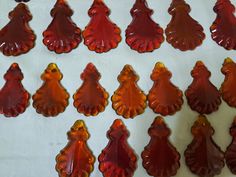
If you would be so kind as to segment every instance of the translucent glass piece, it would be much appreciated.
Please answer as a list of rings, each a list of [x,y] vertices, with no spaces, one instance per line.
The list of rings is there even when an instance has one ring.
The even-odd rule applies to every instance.
[[[99,164],[99,169],[102,173],[104,177],[132,177],[137,166],[137,158],[133,149],[128,145],[127,140],[129,133],[122,121],[118,119],[116,119],[113,123],[110,129],[107,133],[107,137],[109,138],[109,142],[108,144],[102,151],[98,158]]]
[[[95,158],[92,153],[87,144],[87,141],[89,137],[89,134],[85,125],[83,121],[81,120],[77,120],[68,133],[68,139],[69,141],[66,147],[60,151],[59,155],[57,155],[56,160],[56,169],[59,174],[60,177],[89,177],[91,172],[93,171],[94,164],[95,160]]]
[[[89,23],[85,28],[85,29],[82,34],[84,38],[84,44],[90,49],[88,50],[94,51],[98,53],[108,52],[110,50],[116,48],[121,40],[121,31],[119,27],[114,23],[110,20],[109,16],[110,14],[110,10],[105,4],[102,0],[94,0],[94,1],[91,7],[88,12],[88,13],[91,18],[90,22]]]
[[[132,21],[129,25],[126,30],[126,42],[130,47],[132,49],[137,51],[141,53],[147,52],[151,52],[156,49],[160,47],[163,41],[164,41],[163,30],[159,25],[152,20],[151,15],[153,14],[153,10],[149,9],[146,0],[136,0],[134,5],[130,12],[132,17]]]
[[[10,22],[0,30],[0,49],[3,54],[7,56],[17,56],[21,54],[27,53],[28,51],[34,47],[36,37],[33,31],[29,26],[29,22],[32,18],[32,16],[29,11],[27,5],[23,3],[19,3],[14,9],[14,10],[9,13]]]
[[[36,92],[33,96],[33,105],[36,110],[39,114],[43,114],[46,117],[52,117],[56,116],[60,113],[64,112],[64,111],[68,105],[69,94],[67,92],[60,82],[61,81],[63,76],[59,69],[55,63],[50,63],[44,72],[41,76],[41,78],[44,82],[43,84]]]
[[[125,65],[123,69],[118,77],[118,80],[120,84],[119,88],[115,91],[111,99],[112,101],[112,106],[114,110],[115,110],[117,114],[122,116],[125,118],[134,118],[134,117],[143,113],[146,107],[146,96],[142,90],[138,87],[137,83],[139,78],[138,76],[130,65]]]
[[[164,116],[168,115],[172,115],[176,113],[176,112],[180,110],[183,103],[183,94],[181,90],[173,84],[170,80],[172,76],[171,72],[167,69],[163,63],[158,62],[155,66],[151,75],[151,78],[154,82],[153,86],[149,92],[148,97],[149,107],[156,113],[158,113]]]
[[[73,12],[67,3],[66,0],[57,0],[56,4],[55,4],[53,9],[51,11],[51,15],[53,18],[52,22],[51,22],[47,28],[43,33],[43,38],[44,36],[43,42],[47,47],[50,51],[53,51],[59,54],[62,53],[67,53],[76,48],[82,40],[81,35],[81,31],[72,20],[71,17],[73,14]]]
[[[151,138],[148,145],[145,148],[141,155],[141,156],[143,160],[143,166],[146,170],[147,172],[150,176],[159,177],[168,177],[176,175],[178,168],[179,170],[180,164],[180,155],[174,146],[169,142],[168,137],[170,136],[171,132],[170,130],[165,123],[163,118],[161,117],[157,117],[153,122],[151,126],[148,131],[148,133]]]
[[[23,79],[23,74],[17,63],[13,63],[10,67],[7,72],[4,76],[4,78],[6,81],[5,85],[1,88],[0,93],[0,113],[7,117],[15,117],[24,112],[26,112],[25,111],[29,104],[30,95],[24,88],[21,82]]]
[[[95,116],[99,113],[104,111],[108,103],[108,98],[109,96],[105,89],[100,85],[99,80],[101,77],[100,73],[98,71],[95,66],[91,63],[89,63],[81,75],[81,80],[82,78],[83,82],[81,86],[76,92],[73,97],[74,99],[74,105],[78,111],[78,112],[82,113],[87,116]]]

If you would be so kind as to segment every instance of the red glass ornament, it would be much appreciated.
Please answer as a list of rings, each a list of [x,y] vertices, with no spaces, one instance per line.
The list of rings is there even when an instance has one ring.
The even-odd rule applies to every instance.
[[[211,74],[209,70],[206,67],[203,62],[199,61],[198,61],[192,71],[191,74],[193,78],[193,81],[186,91],[185,94],[187,98],[188,103],[192,110],[196,111],[201,114],[209,114],[213,112],[218,110],[219,106],[221,103],[220,93],[216,87],[211,83],[209,79]]]
[[[100,73],[98,71],[95,66],[91,63],[89,63],[86,67],[84,71],[81,75],[81,79],[84,81],[80,88],[77,90],[73,97],[74,99],[74,105],[77,109],[78,112],[82,113],[87,116],[95,116],[99,113],[104,111],[108,103],[108,98],[109,96],[105,89],[100,85],[99,80],[101,77]]]
[[[143,166],[146,170],[147,172],[150,176],[159,177],[168,177],[176,175],[178,168],[179,170],[180,164],[180,155],[174,146],[169,142],[168,137],[170,136],[171,132],[170,130],[165,123],[163,118],[161,117],[157,117],[152,124],[148,131],[148,132],[151,137],[151,139],[149,143],[145,148],[141,155],[141,156],[143,160]]]
[[[132,21],[129,25],[126,30],[126,42],[130,47],[132,49],[137,51],[141,53],[147,52],[151,52],[156,49],[160,47],[163,41],[164,41],[163,30],[159,25],[152,20],[151,15],[153,14],[153,10],[149,9],[146,0],[136,0],[134,5],[130,12],[133,19]]]
[[[81,35],[81,31],[72,20],[71,17],[73,14],[73,12],[67,3],[66,0],[57,0],[56,4],[55,4],[53,9],[51,11],[51,15],[53,18],[52,22],[50,24],[47,28],[43,33],[43,38],[44,36],[43,42],[47,47],[50,51],[53,51],[59,54],[63,53],[67,53],[76,48],[82,40]]]
[[[87,145],[87,141],[89,137],[89,134],[83,121],[81,120],[77,120],[68,133],[68,139],[69,141],[66,147],[60,151],[60,153],[56,158],[56,169],[59,174],[60,177],[89,177],[91,172],[93,171],[94,161],[95,163],[95,158]]]
[[[222,83],[220,91],[223,99],[229,106],[236,107],[236,91],[235,93],[236,87],[236,64],[232,59],[228,58],[226,59],[225,60],[223,66],[221,70],[221,71],[225,76],[224,82]]]
[[[88,12],[88,13],[91,18],[90,22],[89,23],[85,28],[85,29],[82,34],[84,38],[84,44],[90,49],[88,50],[94,51],[98,53],[108,52],[108,51],[117,47],[119,42],[121,41],[121,34],[120,36],[121,31],[119,27],[114,23],[110,20],[109,16],[110,14],[110,10],[105,4],[102,0],[94,0],[94,1],[91,7]]]
[[[28,23],[32,18],[32,16],[29,11],[27,5],[23,3],[19,3],[14,9],[14,10],[9,13],[10,22],[4,27],[1,29],[0,34],[0,49],[3,54],[7,56],[17,56],[21,54],[27,53],[28,51],[34,47],[36,37],[33,31],[30,27]]]
[[[117,114],[122,116],[125,118],[134,118],[134,117],[143,113],[146,107],[146,96],[144,92],[138,87],[137,83],[139,79],[139,76],[138,76],[130,65],[125,65],[119,76],[118,75],[118,80],[120,84],[119,88],[115,91],[111,99],[112,101],[112,106],[114,110],[115,110]]]
[[[164,116],[168,115],[172,115],[176,113],[176,112],[180,110],[183,103],[183,94],[181,90],[179,88],[172,84],[170,80],[172,76],[171,72],[167,69],[163,63],[158,62],[155,66],[151,75],[151,78],[154,82],[153,86],[149,92],[148,97],[149,107],[156,113],[158,113]]]
[[[175,48],[179,49],[183,51],[190,50],[194,50],[197,46],[201,45],[203,40],[205,39],[205,35],[203,31],[203,27],[195,20],[189,15],[189,14],[191,10],[190,6],[183,0],[172,0],[172,2],[168,10],[169,14],[173,16],[165,31],[166,35],[166,39],[168,43],[169,43]]]
[[[25,111],[29,104],[30,95],[24,88],[21,82],[23,79],[23,74],[17,63],[13,63],[10,67],[7,72],[4,76],[4,78],[6,81],[5,85],[4,85],[0,91],[0,113],[7,117],[15,117],[24,112],[26,112]]]
[[[99,156],[98,159],[99,163],[99,169],[103,174],[104,177],[132,177],[136,168],[136,166],[137,158],[133,149],[128,145],[127,140],[129,133],[122,121],[118,119],[116,119],[113,123],[110,129],[107,133],[107,137],[109,138],[109,142],[108,144]]]
[[[223,47],[228,50],[232,50],[230,49],[236,50],[236,27],[235,29],[236,23],[236,18],[234,14],[235,13],[235,9],[234,5],[229,1],[231,0],[217,0],[217,1],[214,7],[214,10],[217,15],[215,20],[211,26],[210,28],[211,34],[212,39],[219,45]]]
[[[44,72],[41,76],[41,78],[44,82],[43,84],[36,92],[33,96],[33,105],[36,110],[39,114],[43,114],[45,117],[56,116],[60,113],[64,112],[69,103],[68,104],[69,95],[65,88],[64,88],[60,82],[61,81],[63,76],[59,69],[55,63],[50,63]]]
[[[230,129],[230,135],[232,136],[232,140],[231,144],[227,147],[225,154],[225,157],[226,163],[231,172],[236,175],[236,155],[235,151],[236,147],[236,116],[235,118]]]
[[[197,120],[192,127],[191,131],[194,137],[192,141],[188,146],[184,154],[185,158],[186,164],[192,172],[193,173],[201,177],[212,177],[216,175],[220,174],[221,170],[224,166],[224,154],[221,150],[212,139],[212,135],[214,134],[214,130],[209,123],[204,115],[200,115]]]

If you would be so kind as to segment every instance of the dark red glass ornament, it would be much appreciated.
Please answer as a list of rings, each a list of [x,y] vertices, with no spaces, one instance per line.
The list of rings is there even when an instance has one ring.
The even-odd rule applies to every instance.
[[[89,139],[89,134],[84,122],[81,120],[77,120],[68,133],[68,139],[69,141],[66,147],[62,149],[56,158],[56,169],[58,172],[60,177],[89,177],[91,172],[93,171],[94,161],[95,163],[95,158],[92,153],[87,144],[87,140]]]
[[[169,142],[168,137],[170,136],[171,132],[170,130],[165,123],[163,118],[161,117],[157,117],[152,124],[148,131],[148,133],[151,138],[148,145],[145,148],[141,155],[141,156],[143,160],[143,166],[146,170],[147,172],[150,176],[159,177],[168,177],[176,175],[178,168],[179,170],[180,164],[180,155],[174,146]]]
[[[217,15],[215,20],[211,26],[210,28],[211,34],[212,39],[219,45],[223,47],[228,50],[232,50],[230,49],[236,50],[236,27],[235,29],[236,23],[236,18],[234,14],[235,13],[235,9],[234,5],[229,1],[231,0],[217,0],[213,10]]]
[[[129,133],[122,121],[118,119],[116,119],[113,123],[110,129],[107,133],[107,137],[109,138],[109,142],[108,144],[99,156],[98,158],[99,164],[99,169],[103,174],[104,177],[132,177],[137,166],[136,164],[137,160],[137,158],[133,149],[128,145],[127,140]]]
[[[212,177],[221,173],[221,171],[224,166],[224,154],[214,141],[211,136],[214,134],[214,129],[213,129],[208,121],[205,116],[201,115],[200,115],[197,120],[192,127],[191,131],[193,135],[193,139],[191,143],[192,144],[189,144],[184,154],[185,158],[186,164],[192,172],[200,177]]]
[[[19,67],[17,63],[13,63],[10,67],[7,72],[4,76],[4,78],[6,81],[5,85],[4,85],[0,91],[0,113],[7,117],[15,117],[24,112],[26,112],[25,111],[29,104],[30,95],[24,88],[21,82],[22,81],[24,76]]]
[[[4,27],[1,29],[0,34],[0,49],[3,54],[7,56],[17,56],[21,54],[27,53],[28,51],[34,47],[36,37],[33,31],[30,27],[28,23],[32,18],[32,16],[29,11],[27,5],[23,3],[19,3],[14,9],[14,10],[9,13],[10,22]]]
[[[137,51],[141,53],[147,52],[151,52],[156,49],[160,47],[163,41],[164,41],[163,30],[159,25],[152,20],[151,15],[153,14],[153,10],[149,9],[146,0],[136,0],[134,5],[130,12],[133,19],[132,21],[129,25],[126,30],[126,42],[130,47],[132,49]]]
[[[43,33],[43,38],[44,36],[43,42],[47,47],[50,51],[53,51],[59,54],[62,53],[67,53],[76,48],[82,40],[81,35],[81,31],[72,20],[71,17],[73,14],[73,12],[67,3],[66,0],[57,0],[56,4],[55,4],[53,9],[51,11],[51,15],[53,18],[52,22],[50,24],[47,28]]]
[[[226,163],[231,172],[236,175],[236,150],[235,152],[236,148],[236,116],[235,118],[230,129],[230,135],[232,136],[232,140],[231,144],[227,147],[225,154],[225,157]]]
[[[90,49],[88,50],[94,51],[98,53],[108,52],[108,51],[117,47],[119,42],[121,41],[121,34],[120,36],[121,31],[119,27],[114,23],[110,20],[109,16],[110,14],[110,10],[105,4],[102,0],[94,0],[94,1],[91,7],[88,12],[88,14],[91,18],[90,22],[89,23],[85,28],[85,29],[82,34],[84,38],[84,44]]]
[[[180,110],[183,103],[183,94],[181,90],[173,84],[172,84],[170,80],[172,76],[171,72],[167,69],[163,63],[158,62],[155,66],[151,75],[151,78],[154,82],[153,86],[149,92],[148,97],[149,107],[156,113],[158,113],[164,116],[168,115],[172,115],[176,113],[176,112]]]
[[[89,63],[86,67],[81,75],[81,79],[83,80],[83,84],[81,86],[76,92],[73,97],[74,99],[74,105],[76,108],[78,112],[82,113],[87,116],[95,116],[101,112],[103,112],[108,103],[108,99],[109,95],[104,88],[100,85],[99,81],[101,77],[101,76],[96,67],[91,63]]]
[[[188,104],[191,108],[192,110],[196,111],[201,114],[209,114],[213,112],[218,110],[219,106],[221,103],[220,93],[216,87],[211,83],[209,79],[211,75],[210,71],[207,69],[203,62],[199,61],[198,61],[195,66],[191,72],[192,78],[193,76],[193,81],[185,92],[185,94],[187,98]]]
[[[220,91],[223,99],[229,106],[236,107],[236,91],[235,93],[236,87],[236,64],[232,59],[228,58],[226,58],[223,64],[221,71],[225,76],[224,82],[222,83]]]
[[[189,14],[191,10],[190,6],[183,0],[172,0],[172,2],[168,10],[169,14],[173,16],[165,31],[166,35],[166,39],[168,43],[169,43],[175,48],[179,49],[183,51],[190,50],[194,50],[197,46],[201,45],[203,40],[205,39],[205,35],[203,31],[203,27],[195,20],[189,15]]]

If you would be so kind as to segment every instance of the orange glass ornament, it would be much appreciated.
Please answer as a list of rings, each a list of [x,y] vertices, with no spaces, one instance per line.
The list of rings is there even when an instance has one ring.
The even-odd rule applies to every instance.
[[[229,106],[236,107],[236,91],[235,93],[236,87],[236,64],[232,59],[228,58],[225,59],[222,69],[221,70],[221,71],[225,76],[224,82],[222,83],[220,91],[223,99]]]
[[[114,23],[110,20],[109,16],[110,14],[110,10],[105,4],[102,0],[94,0],[94,1],[91,7],[88,12],[88,14],[91,18],[90,22],[89,23],[85,28],[85,29],[82,34],[84,38],[84,44],[90,49],[88,50],[94,51],[98,53],[108,52],[108,51],[117,47],[119,42],[121,41],[121,31],[119,27]]]
[[[201,114],[209,114],[213,112],[218,110],[219,106],[221,103],[220,93],[216,87],[211,83],[209,79],[211,74],[209,70],[206,67],[203,62],[199,61],[198,61],[192,71],[191,74],[193,78],[193,81],[186,91],[185,94],[187,98],[188,103],[192,110],[196,111]]]
[[[24,112],[26,112],[25,111],[29,104],[30,94],[24,88],[21,82],[22,81],[24,77],[22,72],[17,63],[13,63],[10,67],[7,72],[4,76],[4,78],[6,81],[5,85],[1,88],[0,93],[0,113],[7,117],[15,117]]]
[[[72,20],[71,17],[73,14],[73,12],[67,3],[66,0],[57,0],[56,4],[55,4],[53,9],[51,11],[51,15],[53,18],[52,22],[51,22],[47,28],[43,33],[43,38],[44,36],[43,42],[47,47],[50,51],[53,51],[59,54],[63,53],[67,53],[76,48],[82,40],[81,35],[81,31]]]
[[[164,40],[163,31],[163,29],[156,23],[152,20],[151,15],[153,14],[153,10],[149,9],[146,0],[136,0],[134,5],[130,12],[133,19],[131,23],[129,25],[126,30],[126,42],[130,47],[130,48],[139,52],[139,53],[150,52],[160,47]]]
[[[214,129],[213,129],[208,121],[205,116],[201,115],[200,115],[197,120],[192,127],[191,131],[194,137],[192,141],[188,146],[184,154],[185,158],[186,164],[192,172],[193,173],[201,177],[212,177],[216,175],[220,174],[221,170],[224,166],[224,154],[214,141],[211,136],[214,134]]]
[[[236,23],[236,18],[234,14],[235,13],[235,9],[234,5],[229,1],[231,0],[217,0],[213,10],[217,15],[215,20],[211,26],[210,28],[211,34],[212,39],[219,45],[223,47],[228,50],[232,50],[230,49],[236,50],[236,27],[235,29]]]
[[[236,147],[236,116],[235,118],[230,129],[230,135],[232,136],[232,140],[231,144],[227,147],[225,154],[225,157],[226,163],[231,172],[236,175],[236,155],[235,151]]]
[[[91,172],[93,171],[94,164],[95,160],[95,158],[92,153],[87,144],[87,140],[89,139],[89,134],[85,125],[83,121],[81,120],[77,120],[68,133],[68,139],[69,141],[66,147],[60,151],[60,153],[56,158],[56,169],[59,174],[60,177],[89,177]]]
[[[125,118],[133,118],[138,115],[143,113],[146,107],[146,96],[142,90],[138,87],[137,83],[139,79],[139,76],[138,76],[130,65],[125,65],[123,69],[118,77],[118,80],[120,84],[119,88],[115,91],[111,99],[112,101],[112,106],[114,110],[115,110],[117,114],[122,116]]]
[[[190,50],[194,50],[197,46],[201,45],[203,40],[205,39],[205,35],[203,31],[203,27],[195,20],[189,15],[189,14],[191,10],[190,6],[183,0],[172,0],[172,2],[168,10],[169,14],[173,16],[165,31],[166,35],[167,39],[166,37],[167,42],[171,44],[174,48],[180,49],[182,51]]]
[[[156,113],[158,113],[164,116],[168,115],[172,115],[176,113],[176,112],[180,110],[183,103],[183,94],[181,90],[179,88],[172,84],[170,80],[172,76],[171,72],[167,69],[163,63],[158,62],[155,66],[151,75],[151,78],[154,82],[153,86],[149,92],[148,97],[149,107]]]
[[[56,116],[60,113],[64,112],[64,111],[68,105],[68,103],[69,95],[63,86],[61,85],[60,80],[62,80],[62,74],[58,68],[56,64],[52,63],[48,65],[48,66],[44,72],[41,76],[41,78],[44,82],[43,84],[36,92],[33,96],[33,105],[36,110],[39,114],[43,114],[45,117]]]
[[[4,27],[0,30],[0,49],[3,54],[7,56],[17,56],[21,54],[27,53],[28,51],[34,47],[36,37],[33,31],[30,27],[28,23],[32,18],[32,16],[29,11],[27,5],[23,3],[19,3],[14,9],[14,10],[9,13],[10,22]]]
[[[171,132],[170,130],[165,123],[163,118],[161,117],[157,117],[152,124],[148,131],[148,132],[151,137],[151,139],[149,143],[145,148],[141,155],[141,156],[143,160],[143,166],[146,170],[147,172],[150,176],[159,177],[168,177],[176,175],[178,168],[179,170],[180,164],[180,155],[174,146],[169,142],[168,137],[170,136]]]
[[[84,81],[80,88],[77,90],[73,97],[74,99],[74,105],[76,108],[78,112],[82,113],[87,116],[95,116],[99,113],[104,111],[108,103],[108,99],[109,95],[104,88],[100,85],[99,81],[101,77],[100,73],[98,71],[95,66],[91,63],[89,63],[86,67],[84,71],[81,75],[81,79]]]
[[[99,164],[99,169],[103,174],[104,177],[132,177],[137,166],[136,164],[137,160],[137,158],[133,149],[128,145],[127,140],[129,133],[122,121],[118,119],[116,119],[113,123],[110,129],[107,133],[107,137],[109,138],[109,142],[108,144],[99,156],[98,158]]]

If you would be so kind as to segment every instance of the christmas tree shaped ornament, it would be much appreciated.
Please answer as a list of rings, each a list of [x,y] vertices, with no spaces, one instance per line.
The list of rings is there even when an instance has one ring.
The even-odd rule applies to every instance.
[[[184,153],[185,157],[186,164],[192,172],[200,177],[212,177],[221,173],[221,170],[224,166],[224,154],[221,150],[212,139],[212,135],[214,134],[214,129],[213,129],[208,121],[205,116],[201,115],[200,115],[197,120],[192,127],[191,131],[193,135],[193,139],[191,143],[188,146]]]
[[[94,0],[94,1],[91,7],[88,12],[88,14],[91,18],[90,22],[89,23],[85,28],[85,29],[82,34],[84,38],[84,43],[88,48],[89,50],[94,51],[98,53],[108,52],[108,51],[117,47],[119,42],[121,41],[121,34],[120,36],[121,31],[119,27],[109,19],[110,11],[110,10],[105,4],[102,0]]]
[[[170,130],[165,123],[163,118],[161,117],[157,117],[152,124],[148,131],[148,133],[151,138],[149,143],[145,148],[141,155],[141,156],[143,160],[143,166],[146,170],[147,172],[150,176],[159,177],[168,177],[176,175],[178,168],[179,170],[180,164],[180,155],[174,146],[169,142],[168,137],[170,136],[171,132]]]
[[[51,15],[53,18],[52,22],[51,22],[47,28],[43,33],[43,38],[44,36],[43,42],[47,47],[50,51],[53,51],[59,54],[64,53],[69,53],[71,50],[76,48],[82,40],[81,35],[81,31],[72,20],[71,17],[73,14],[73,12],[67,3],[66,0],[57,0],[56,4],[55,4],[53,9],[51,11]]]
[[[8,70],[4,76],[4,78],[6,81],[5,85],[1,88],[0,93],[0,113],[7,117],[15,117],[24,112],[26,112],[25,111],[29,104],[30,95],[24,88],[21,82],[22,81],[24,77],[22,72],[17,63],[13,63]]]
[[[92,153],[87,144],[87,140],[89,139],[89,134],[83,121],[81,120],[77,120],[68,133],[68,139],[69,141],[66,147],[60,151],[60,153],[56,158],[56,169],[59,174],[60,177],[89,177],[91,172],[93,171],[94,164],[95,160],[95,158]]]
[[[137,158],[133,149],[128,145],[127,140],[129,133],[122,121],[118,119],[116,119],[113,123],[110,129],[107,133],[107,137],[109,138],[109,142],[108,144],[102,151],[98,158],[99,164],[99,169],[102,173],[104,177],[132,177],[137,166],[136,164],[137,160]]]
[[[236,95],[235,91],[236,87],[236,64],[232,59],[228,58],[226,58],[223,64],[221,71],[225,76],[224,82],[222,83],[220,91],[223,99],[229,106],[236,107]]]
[[[163,30],[159,25],[152,20],[151,15],[153,14],[153,10],[149,9],[146,0],[136,0],[134,5],[130,12],[132,17],[132,21],[129,25],[126,30],[126,42],[130,47],[130,48],[139,52],[139,53],[150,52],[160,47],[163,41],[164,41]]]
[[[219,106],[221,103],[220,93],[216,87],[211,83],[209,79],[211,75],[210,71],[207,69],[203,62],[199,61],[198,61],[195,66],[191,72],[192,78],[193,76],[193,81],[186,91],[185,94],[187,98],[188,103],[192,110],[196,111],[201,114],[209,114],[213,112],[218,110]]]
[[[82,113],[87,116],[95,116],[99,113],[104,111],[108,103],[108,98],[109,96],[105,89],[100,85],[99,80],[101,77],[100,73],[98,71],[95,66],[91,63],[89,63],[86,67],[84,71],[81,75],[81,79],[83,80],[83,84],[81,86],[76,92],[73,97],[74,99],[74,105],[76,108],[78,112]]]
[[[134,118],[134,117],[143,113],[146,107],[146,96],[142,90],[138,87],[137,83],[139,79],[139,77],[138,76],[130,65],[125,65],[123,69],[118,77],[118,80],[120,84],[119,88],[115,91],[111,99],[112,101],[112,106],[114,110],[115,110],[117,114],[122,116],[125,118]]]
[[[235,152],[236,146],[236,116],[235,118],[230,129],[230,134],[232,137],[232,141],[231,143],[227,148],[225,153],[225,157],[226,163],[228,167],[233,174],[236,174],[236,150]]]
[[[213,10],[217,15],[215,20],[211,26],[210,28],[211,34],[212,39],[219,45],[223,47],[228,50],[232,50],[230,49],[236,50],[236,27],[235,29],[236,23],[236,18],[234,14],[235,13],[235,9],[234,5],[229,1],[231,0],[217,0]]]
[[[203,31],[203,27],[195,20],[189,15],[189,14],[191,10],[190,6],[183,0],[172,0],[172,2],[168,10],[169,14],[173,16],[165,31],[166,35],[167,39],[166,37],[167,42],[171,44],[174,48],[180,49],[182,51],[190,50],[194,50],[196,47],[200,46],[205,38],[205,35]]]
[[[172,84],[170,80],[172,76],[171,72],[165,67],[163,63],[158,62],[155,66],[151,75],[151,78],[154,82],[153,86],[149,92],[148,97],[149,107],[156,113],[160,114],[164,116],[168,115],[172,115],[176,113],[176,112],[180,110],[183,103],[183,94],[181,90],[179,88]]]
[[[28,51],[34,47],[36,37],[33,31],[30,27],[28,23],[32,18],[32,16],[29,11],[27,5],[23,3],[19,3],[14,9],[14,10],[9,13],[10,22],[4,27],[0,30],[0,50],[4,55],[9,56],[17,56],[21,54],[27,53]]]
[[[60,113],[64,112],[64,111],[68,105],[69,94],[67,92],[60,82],[62,79],[62,74],[58,68],[56,64],[52,63],[48,65],[48,66],[44,72],[41,76],[41,78],[44,82],[42,86],[39,88],[33,96],[33,105],[36,110],[39,114],[42,114],[46,117],[52,117],[56,116]]]

